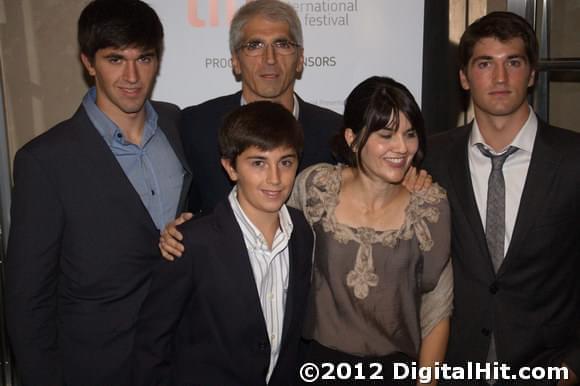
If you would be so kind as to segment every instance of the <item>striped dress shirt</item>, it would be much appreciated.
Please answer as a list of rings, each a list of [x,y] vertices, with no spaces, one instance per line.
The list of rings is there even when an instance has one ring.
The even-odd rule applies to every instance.
[[[289,276],[289,256],[288,245],[293,228],[291,218],[285,205],[279,210],[280,226],[276,232],[271,249],[269,248],[263,235],[248,218],[240,206],[237,197],[237,190],[235,186],[227,198],[233,210],[234,215],[242,231],[258,293],[271,347],[270,362],[266,379],[268,383],[275,367],[280,351],[285,307]]]

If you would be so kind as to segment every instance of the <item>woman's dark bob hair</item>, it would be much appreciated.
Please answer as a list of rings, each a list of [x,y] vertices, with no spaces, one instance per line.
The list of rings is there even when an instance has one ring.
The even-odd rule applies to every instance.
[[[424,121],[420,109],[411,93],[405,86],[388,77],[373,76],[365,80],[355,87],[346,100],[343,118],[343,128],[334,141],[334,152],[337,157],[353,167],[361,167],[361,152],[373,132],[386,128],[398,130],[399,126],[399,112],[404,114],[417,134],[419,145],[412,163],[415,166],[420,164],[424,157],[425,145],[425,132]],[[356,137],[352,144],[348,145],[344,136],[346,129],[351,129]]]

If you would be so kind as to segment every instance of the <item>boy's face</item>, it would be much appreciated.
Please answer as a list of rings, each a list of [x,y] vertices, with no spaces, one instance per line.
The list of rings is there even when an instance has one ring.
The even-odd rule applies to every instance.
[[[238,194],[238,200],[246,215],[252,220],[271,215],[276,215],[291,193],[298,165],[298,158],[295,150],[286,146],[279,147],[266,151],[253,146],[241,152],[233,165],[230,160],[222,159],[222,164],[232,181],[237,182]]]
[[[109,47],[97,50],[92,60],[81,53],[82,61],[90,76],[95,78],[96,92],[96,105],[108,116],[113,120],[144,113],[143,106],[153,87],[159,64],[157,56],[154,49],[144,49],[132,47],[122,48]]]

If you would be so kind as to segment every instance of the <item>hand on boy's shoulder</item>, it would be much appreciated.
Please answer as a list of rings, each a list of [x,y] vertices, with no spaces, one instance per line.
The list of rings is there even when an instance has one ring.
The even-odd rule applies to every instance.
[[[421,169],[418,173],[416,167],[410,167],[405,176],[401,184],[410,192],[415,192],[429,189],[433,185],[432,176],[426,172],[426,170]]]
[[[159,243],[159,248],[163,257],[164,258],[169,261],[174,261],[175,258],[181,257],[185,249],[182,241],[184,236],[178,231],[177,226],[185,223],[193,218],[193,214],[189,212],[183,212],[174,220],[167,224],[161,233]]]

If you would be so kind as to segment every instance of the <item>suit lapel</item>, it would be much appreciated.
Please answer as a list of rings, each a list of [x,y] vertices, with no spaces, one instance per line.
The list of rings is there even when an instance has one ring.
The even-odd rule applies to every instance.
[[[289,272],[287,293],[284,316],[282,341],[280,342],[284,345],[288,334],[290,325],[292,321],[292,314],[294,311],[294,303],[296,295],[297,285],[296,281],[297,279],[297,265],[299,257],[300,259],[302,249],[299,240],[295,237],[291,237],[289,244]],[[294,235],[295,231],[293,231]]]
[[[77,133],[77,139],[83,155],[87,161],[92,163],[92,167],[89,175],[84,177],[99,181],[96,185],[99,189],[104,190],[101,194],[115,194],[114,199],[119,199],[123,201],[126,212],[122,215],[129,215],[138,220],[155,234],[158,234],[156,227],[152,218],[151,218],[140,197],[127,177],[105,141],[91,122],[84,109],[80,107],[72,118],[74,126],[78,128]]]
[[[243,305],[242,309],[246,310],[249,315],[259,321],[262,327],[264,337],[268,336],[266,323],[264,318],[256,284],[249,257],[243,235],[229,203],[223,201],[218,204],[214,210],[218,222],[217,230],[220,242],[217,248],[217,256],[224,259],[224,263],[227,264],[226,270],[230,277],[222,279],[235,283],[237,298]]]
[[[526,237],[546,201],[545,198],[555,177],[563,155],[550,145],[550,128],[544,122],[538,121],[538,130],[532,153],[530,164],[520,203],[512,237],[504,262],[500,268],[498,274],[501,274],[509,264],[519,253],[525,243]]]
[[[190,169],[185,157],[179,136],[178,129],[176,126],[176,122],[172,122],[169,118],[167,114],[165,114],[162,107],[160,107],[159,103],[151,102],[154,108],[158,114],[158,125],[165,135],[172,148],[174,152],[186,171],[190,173]]]
[[[453,142],[450,152],[450,158],[449,169],[451,181],[451,186],[455,192],[456,196],[456,200],[459,205],[455,212],[463,213],[469,225],[469,230],[471,231],[476,242],[476,246],[479,250],[481,255],[487,257],[490,272],[493,273],[493,268],[487,247],[485,232],[476,202],[470,173],[468,155],[468,142],[471,131],[471,124],[458,129]],[[454,226],[460,226],[460,224],[454,224]]]
[[[163,106],[159,103],[151,102],[158,115],[158,125],[165,135],[170,145],[185,171],[176,215],[179,215],[181,211],[186,208],[185,202],[186,202],[192,180],[192,173],[185,156],[180,138],[179,137],[179,128],[175,126],[176,123],[171,121],[168,114],[164,113]]]

